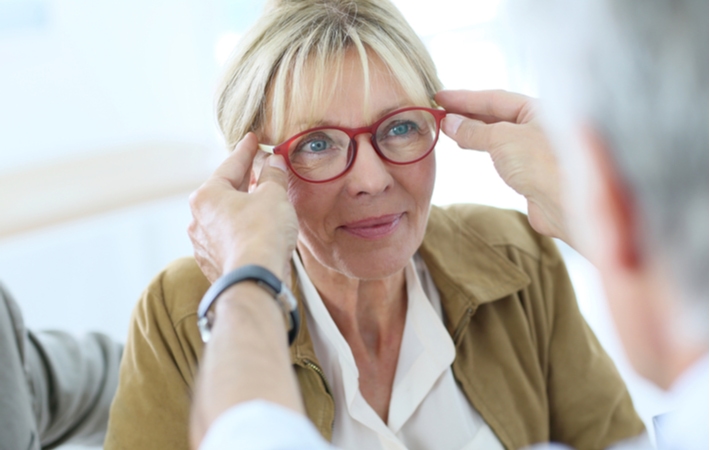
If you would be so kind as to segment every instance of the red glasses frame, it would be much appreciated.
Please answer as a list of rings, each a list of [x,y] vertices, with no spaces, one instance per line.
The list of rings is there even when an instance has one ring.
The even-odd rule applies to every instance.
[[[371,134],[370,141],[374,149],[381,159],[389,163],[397,165],[406,165],[415,163],[427,157],[432,151],[438,141],[441,126],[441,122],[447,113],[446,110],[422,107],[406,107],[387,114],[372,124],[368,126],[356,128],[346,128],[334,126],[322,126],[309,129],[299,133],[293,136],[286,141],[275,146],[271,146],[264,144],[259,144],[259,147],[266,152],[281,155],[293,174],[304,181],[312,183],[323,183],[331,181],[341,177],[347,173],[352,167],[357,156],[358,146],[355,137],[361,134],[367,133]],[[343,172],[333,177],[323,180],[314,180],[308,179],[298,174],[291,165],[288,155],[288,150],[292,142],[304,135],[324,129],[338,130],[347,134],[350,139],[350,145],[353,151],[352,156]],[[436,121],[436,134],[432,143],[431,148],[420,157],[412,161],[404,162],[400,162],[394,161],[386,157],[379,148],[376,142],[375,135],[378,127],[389,118],[395,115],[412,110],[420,110],[429,112],[433,115]]]

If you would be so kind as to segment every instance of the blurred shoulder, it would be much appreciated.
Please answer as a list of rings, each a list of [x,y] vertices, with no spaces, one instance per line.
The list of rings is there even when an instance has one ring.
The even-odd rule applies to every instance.
[[[172,323],[175,324],[190,316],[195,316],[200,301],[210,284],[200,269],[193,257],[184,257],[176,260],[167,265],[151,282],[145,292],[142,300],[147,302],[156,303],[154,306],[164,309],[169,316]]]
[[[462,234],[474,234],[493,247],[513,247],[536,259],[540,259],[542,255],[550,251],[557,252],[554,242],[550,239],[539,234],[530,226],[527,215],[515,210],[504,209],[478,204],[454,204],[442,207],[432,205],[427,233],[434,232],[442,238],[451,238],[455,239]]]

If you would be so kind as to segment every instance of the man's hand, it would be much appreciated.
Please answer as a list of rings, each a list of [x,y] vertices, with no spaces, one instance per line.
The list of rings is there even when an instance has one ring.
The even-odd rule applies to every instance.
[[[281,156],[272,155],[264,162],[257,158],[257,137],[250,132],[208,179],[190,198],[193,220],[188,230],[199,266],[209,280],[213,282],[221,275],[246,264],[259,264],[285,279],[291,254],[295,247],[298,231],[296,212],[287,197],[287,169]],[[290,362],[282,312],[267,292],[252,283],[240,283],[225,290],[215,308],[217,318],[213,326],[211,339],[206,347],[195,389],[192,411],[190,433],[192,447],[197,449],[214,420],[235,404],[255,399],[264,399],[302,413],[303,407],[299,390]]]
[[[190,196],[190,203],[193,219],[188,229],[188,233],[193,244],[197,262],[206,277],[213,282],[223,274],[244,264],[257,264],[265,267],[284,279],[288,271],[289,260],[296,243],[298,228],[295,210],[288,200],[286,191],[287,183],[286,167],[281,156],[271,155],[266,161],[257,180],[251,179],[253,189],[247,193],[254,160],[258,150],[257,137],[252,133],[248,133],[205,183]]]
[[[501,91],[440,91],[434,99],[449,113],[442,124],[442,130],[459,144],[460,148],[481,150],[489,153],[499,174],[508,185],[526,198],[528,205],[528,215],[531,226],[539,233],[568,241],[564,217],[560,199],[560,180],[558,164],[548,139],[543,132],[536,113],[536,105],[534,99],[518,94]]]

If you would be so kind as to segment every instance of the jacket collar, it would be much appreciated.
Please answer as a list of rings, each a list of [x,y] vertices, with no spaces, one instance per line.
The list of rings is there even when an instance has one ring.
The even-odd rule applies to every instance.
[[[502,253],[475,231],[471,225],[464,220],[446,212],[438,207],[432,206],[424,239],[419,251],[427,266],[442,298],[442,305],[445,315],[445,325],[453,337],[455,329],[464,315],[472,315],[480,305],[501,299],[526,287],[531,281],[528,276]]]
[[[457,218],[438,207],[432,205],[424,239],[419,250],[441,295],[446,327],[453,338],[456,329],[464,315],[472,315],[478,306],[506,297],[526,287],[531,281],[525,273],[496,249],[463,220]],[[317,360],[306,322],[304,304],[299,287],[295,267],[291,264],[291,284],[298,303],[301,322],[301,328],[290,350],[293,364],[307,360],[317,364]]]
[[[297,301],[300,320],[300,329],[293,343],[290,348],[290,352],[292,364],[304,365],[304,361],[310,361],[315,364],[319,364],[318,363],[313,344],[307,324],[305,310],[305,303],[302,295],[295,265],[291,261],[291,281],[292,291]]]

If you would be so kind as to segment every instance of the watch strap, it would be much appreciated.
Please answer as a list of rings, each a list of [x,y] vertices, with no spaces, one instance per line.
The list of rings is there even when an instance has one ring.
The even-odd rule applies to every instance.
[[[270,271],[262,266],[254,265],[245,265],[222,276],[214,282],[204,295],[198,307],[198,326],[203,342],[208,342],[211,334],[212,319],[210,315],[210,309],[220,295],[232,285],[245,281],[253,281],[272,295],[279,304],[285,314],[288,314],[290,327],[288,332],[289,346],[294,341],[300,327],[300,318],[295,298],[287,286],[283,283]]]

